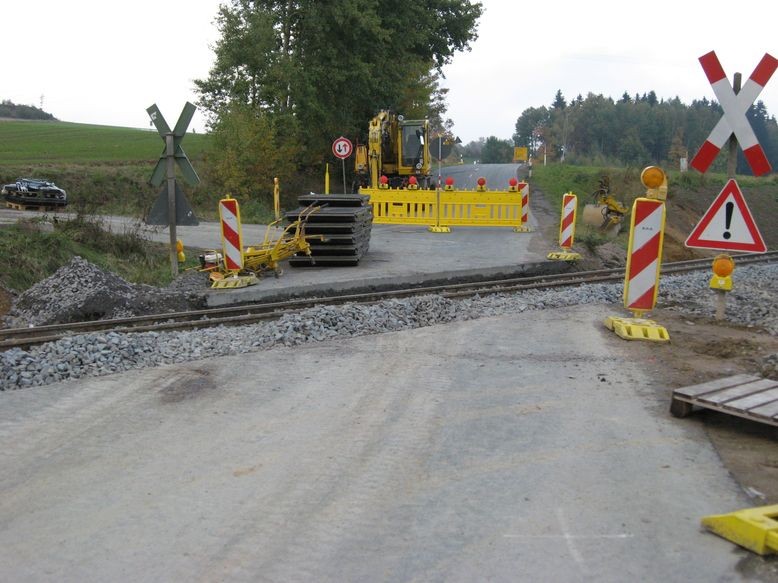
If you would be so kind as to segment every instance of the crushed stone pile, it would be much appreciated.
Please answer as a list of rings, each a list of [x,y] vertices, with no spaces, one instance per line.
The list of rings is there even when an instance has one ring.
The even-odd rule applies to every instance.
[[[195,272],[186,272],[167,288],[129,283],[117,275],[103,269],[80,257],[74,257],[69,263],[59,269],[50,277],[38,283],[19,295],[5,319],[5,326],[14,328],[113,318],[129,317],[141,314],[175,312],[199,308],[204,305],[205,280],[203,274]]]

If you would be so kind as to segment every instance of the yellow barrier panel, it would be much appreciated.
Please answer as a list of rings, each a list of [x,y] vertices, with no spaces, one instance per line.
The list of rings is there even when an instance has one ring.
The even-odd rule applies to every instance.
[[[370,196],[370,203],[373,209],[373,222],[377,224],[417,224],[435,227],[460,226],[491,227],[511,227],[519,230],[522,225],[522,193],[506,191],[484,191],[440,190],[440,205],[438,206],[438,192],[434,190],[381,189],[363,188],[359,192]]]
[[[512,227],[521,227],[522,215],[522,196],[520,192],[496,191],[475,192],[471,191],[441,191],[440,220],[441,225],[455,226]]]
[[[362,188],[359,193],[370,195],[370,203],[373,209],[373,222],[379,224],[405,224],[434,225],[436,221],[436,191],[432,190],[375,189],[368,189]]]

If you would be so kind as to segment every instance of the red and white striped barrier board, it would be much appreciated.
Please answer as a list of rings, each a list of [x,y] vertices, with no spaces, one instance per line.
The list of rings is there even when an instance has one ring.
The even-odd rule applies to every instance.
[[[228,271],[240,271],[243,267],[242,236],[239,206],[237,199],[228,198],[220,200],[219,205],[219,212],[221,221],[223,249],[224,254],[225,266]]]
[[[739,92],[735,93],[714,51],[698,58],[723,110],[724,114],[694,157],[689,165],[703,173],[708,169],[730,136],[734,133],[755,176],[767,174],[771,171],[771,167],[763,150],[746,116],[746,112],[760,94],[778,66],[778,60],[768,54],[764,55],[754,71]]]
[[[574,240],[576,215],[577,213],[577,196],[571,193],[564,193],[562,203],[562,213],[560,225],[559,244],[563,249],[568,249],[572,248]]]
[[[522,216],[521,223],[523,227],[528,222],[529,204],[529,185],[524,182],[518,182],[518,191],[522,193]]]
[[[662,200],[639,198],[633,202],[624,292],[624,305],[627,309],[640,312],[654,309],[658,292],[665,221],[665,206]]]

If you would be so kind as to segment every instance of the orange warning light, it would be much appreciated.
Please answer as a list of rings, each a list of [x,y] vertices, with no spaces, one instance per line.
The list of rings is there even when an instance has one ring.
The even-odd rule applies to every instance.
[[[644,169],[641,174],[641,181],[645,187],[650,189],[657,188],[662,185],[665,179],[665,174],[662,169],[656,166],[649,166]]]
[[[731,275],[734,270],[735,263],[731,256],[724,254],[720,254],[714,258],[712,265],[712,269],[715,275],[719,277],[726,277]]]

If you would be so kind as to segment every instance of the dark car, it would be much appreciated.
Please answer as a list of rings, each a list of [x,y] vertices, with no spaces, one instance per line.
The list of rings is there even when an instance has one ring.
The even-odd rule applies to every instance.
[[[2,196],[7,202],[31,206],[63,207],[67,205],[67,196],[66,191],[56,186],[53,182],[43,179],[21,178],[14,183],[3,186],[2,191]]]

